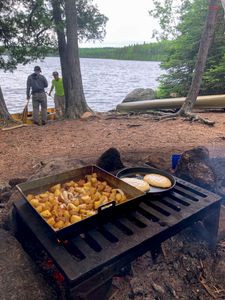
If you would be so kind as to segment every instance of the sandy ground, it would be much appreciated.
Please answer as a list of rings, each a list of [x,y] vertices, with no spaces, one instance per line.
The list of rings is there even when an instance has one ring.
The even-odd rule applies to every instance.
[[[211,127],[197,123],[191,123],[180,119],[167,121],[155,121],[148,115],[143,115],[127,117],[117,116],[108,113],[98,114],[95,118],[83,120],[49,121],[47,125],[43,126],[32,125],[8,131],[0,131],[0,183],[4,183],[13,178],[24,177],[28,177],[34,173],[36,167],[40,162],[60,157],[66,157],[74,159],[81,159],[93,163],[105,151],[111,147],[116,147],[121,154],[122,160],[132,161],[137,164],[147,161],[151,161],[159,165],[159,167],[169,168],[171,164],[171,155],[174,153],[180,153],[195,146],[204,145],[209,149],[211,156],[224,156],[225,140],[224,122],[225,116],[223,112],[203,113],[200,115],[216,122],[215,126]]]

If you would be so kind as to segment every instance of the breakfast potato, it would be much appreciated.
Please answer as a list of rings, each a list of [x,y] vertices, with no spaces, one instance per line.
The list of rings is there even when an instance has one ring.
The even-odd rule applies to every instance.
[[[71,180],[62,184],[60,183],[54,185],[47,190],[37,195],[31,194],[27,194],[27,199],[30,203],[54,230],[58,230],[92,216],[96,214],[99,207],[112,201],[116,201],[117,204],[125,201],[128,199],[122,190],[113,188],[105,181],[99,180],[96,173],[85,175],[85,179],[81,179],[77,181]]]

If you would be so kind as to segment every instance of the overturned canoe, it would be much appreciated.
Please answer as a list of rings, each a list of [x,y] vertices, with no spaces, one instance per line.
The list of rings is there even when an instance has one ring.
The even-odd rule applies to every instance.
[[[55,118],[55,109],[53,108],[48,108],[47,111],[47,119],[50,120],[54,120]],[[15,114],[11,114],[12,118],[17,121],[21,121],[22,119],[22,113],[13,113]],[[26,125],[27,124],[33,124],[32,114],[33,116],[32,112],[28,112],[27,117]]]
[[[116,110],[120,112],[128,112],[144,111],[156,109],[167,109],[180,108],[184,102],[185,101],[185,97],[180,97],[182,98],[171,98],[163,99],[147,100],[131,102],[127,102],[117,105]],[[202,108],[206,109],[215,108],[225,108],[225,95],[223,94],[224,95],[219,95],[201,96],[197,97],[196,104],[195,102],[194,108]]]

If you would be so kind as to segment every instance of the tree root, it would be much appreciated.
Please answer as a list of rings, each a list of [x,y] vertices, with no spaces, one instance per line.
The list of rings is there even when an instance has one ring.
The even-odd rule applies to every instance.
[[[23,124],[22,122],[14,119],[0,119],[0,127],[6,128],[7,127],[13,125],[19,125]]]
[[[178,110],[178,112],[171,114],[164,114],[154,119],[161,121],[164,120],[175,120],[175,119],[180,117],[181,118],[185,121],[196,122],[210,126],[214,126],[215,122],[216,121],[211,121],[207,119],[201,117],[197,115],[189,113],[185,113],[181,114]]]

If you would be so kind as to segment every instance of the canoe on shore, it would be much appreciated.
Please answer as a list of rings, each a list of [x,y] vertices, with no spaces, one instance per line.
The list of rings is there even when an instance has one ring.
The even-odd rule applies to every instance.
[[[47,111],[47,119],[50,120],[55,120],[55,108],[48,108]],[[15,114],[11,114],[12,118],[17,121],[21,121],[22,119],[22,113],[13,113]],[[27,124],[33,124],[33,120],[32,118],[33,114],[32,112],[28,112],[27,117],[26,125]]]
[[[185,99],[184,97],[180,98],[170,98],[164,99],[146,100],[130,102],[124,102],[118,105],[117,104],[116,110],[120,112],[135,112],[151,110],[158,109],[179,109],[182,105],[184,103]],[[225,108],[225,95],[212,95],[208,96],[201,96],[197,97],[196,104],[195,102],[194,108],[206,109],[221,108]]]

